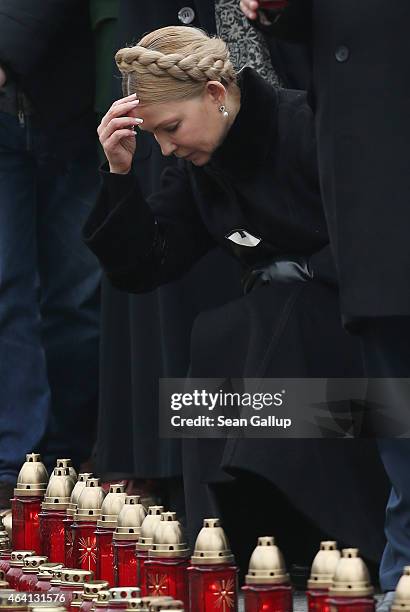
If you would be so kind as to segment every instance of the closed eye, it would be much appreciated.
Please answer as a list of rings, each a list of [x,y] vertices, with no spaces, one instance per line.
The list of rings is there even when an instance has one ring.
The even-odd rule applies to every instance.
[[[169,132],[175,132],[178,128],[180,124],[181,123],[178,123],[169,127],[164,128],[164,131]]]

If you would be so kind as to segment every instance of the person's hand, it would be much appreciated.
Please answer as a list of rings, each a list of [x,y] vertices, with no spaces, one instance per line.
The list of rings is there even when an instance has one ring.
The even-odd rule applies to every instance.
[[[258,16],[259,2],[258,0],[240,0],[240,7],[242,11],[248,19],[252,20],[256,20]]]
[[[139,103],[134,94],[120,99],[114,102],[102,120],[97,130],[98,135],[108,161],[111,173],[126,174],[131,170],[132,161],[136,148],[136,134],[133,128],[143,122],[142,119],[131,116],[131,112],[137,107]]]
[[[6,72],[4,70],[0,65],[0,87],[2,87],[5,85],[7,78]]]

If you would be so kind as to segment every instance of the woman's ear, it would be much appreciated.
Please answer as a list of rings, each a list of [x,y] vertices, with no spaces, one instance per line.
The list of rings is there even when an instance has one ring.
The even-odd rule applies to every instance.
[[[210,97],[212,102],[219,105],[224,104],[226,97],[226,89],[223,84],[218,81],[208,81],[205,88],[206,94]]]

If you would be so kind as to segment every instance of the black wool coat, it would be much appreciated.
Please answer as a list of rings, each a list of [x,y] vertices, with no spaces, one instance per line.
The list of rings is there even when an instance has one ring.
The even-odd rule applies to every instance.
[[[181,277],[207,252],[219,245],[241,261],[245,268],[261,264],[275,257],[294,253],[312,257],[311,264],[318,274],[331,269],[332,263],[326,224],[319,193],[312,114],[303,92],[272,89],[253,69],[245,68],[240,75],[242,97],[240,111],[226,139],[206,166],[197,168],[189,162],[182,161],[177,167],[165,169],[160,190],[145,201],[133,172],[126,176],[103,172],[103,188],[96,206],[85,227],[85,241],[99,258],[114,286],[135,293],[144,292]],[[244,231],[259,243],[252,247],[247,246],[237,234]]]
[[[304,40],[310,45],[313,64],[312,98],[316,119],[321,184],[331,240],[339,276],[342,313],[346,322],[357,322],[366,317],[410,316],[410,242],[408,238],[410,186],[410,174],[408,170],[408,153],[410,138],[410,119],[408,109],[410,94],[410,39],[408,33],[410,18],[410,4],[405,0],[396,0],[387,10],[384,0],[292,0],[288,9],[269,30],[273,33],[289,39]]]
[[[144,199],[134,175],[113,175],[103,170],[103,187],[98,201],[84,228],[84,239],[100,260],[111,282],[121,290],[143,292],[182,276],[206,253],[218,245],[239,260],[245,269],[280,255],[301,254],[308,256],[318,280],[302,283],[274,284],[254,290],[248,295],[202,313],[197,319],[192,333],[190,374],[194,377],[352,377],[361,375],[359,350],[355,340],[344,333],[339,321],[338,294],[332,283],[332,261],[318,183],[313,118],[304,93],[273,90],[250,68],[240,74],[241,109],[224,142],[206,166],[198,168],[186,161],[164,172],[160,190]],[[275,484],[306,515],[315,521],[327,533],[345,542],[358,542],[366,555],[376,559],[382,548],[382,529],[385,501],[382,470],[371,442],[336,443],[328,440],[245,440],[227,441],[201,440],[190,446],[187,455],[189,470],[184,475],[189,497],[201,500],[189,524],[193,532],[200,528],[201,519],[210,511],[197,490],[200,482],[215,482],[223,478],[223,469],[236,475],[244,471],[257,474]],[[322,502],[323,496],[333,500],[336,509],[333,513]],[[243,245],[243,235],[248,240],[260,241],[253,247]],[[352,522],[352,505],[358,509]]]
[[[192,324],[199,311],[224,303],[240,294],[239,270],[236,262],[219,250],[215,250],[202,260],[195,270],[179,281],[162,286],[152,292],[135,295],[116,290],[103,274],[102,289],[101,371],[97,455],[97,467],[102,473],[115,472],[141,478],[165,478],[181,474],[180,440],[158,440],[158,417],[156,409],[158,394],[158,378],[163,377],[184,377],[189,367],[190,340]],[[176,0],[157,0],[153,2],[136,2],[132,0],[119,0],[117,40],[113,53],[119,48],[136,42],[147,32],[169,25],[182,25],[178,15],[183,6],[193,10],[194,19],[191,25],[203,28],[211,34],[215,33],[214,3],[208,0],[182,1]],[[147,197],[160,188],[160,176],[165,167],[176,164],[176,158],[164,158],[151,133],[140,133],[134,161],[134,171],[143,194]],[[113,61],[112,70],[114,87],[113,99],[122,97],[120,75]]]

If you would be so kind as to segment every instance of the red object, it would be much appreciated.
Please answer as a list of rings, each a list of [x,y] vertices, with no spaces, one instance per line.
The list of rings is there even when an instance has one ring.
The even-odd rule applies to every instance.
[[[6,579],[9,584],[10,589],[12,589],[17,590],[20,577],[22,576],[22,566],[18,567],[14,566],[11,566],[6,574]]]
[[[191,565],[188,569],[189,597],[189,608],[198,612],[207,612],[211,610],[217,609],[221,611],[238,611],[238,569],[235,565],[229,564],[210,564],[208,565]]]
[[[148,595],[146,587],[146,572],[145,563],[148,558],[148,550],[140,550],[136,549],[137,575],[137,584],[141,589],[141,596],[146,596]]]
[[[169,595],[175,599],[182,600],[187,607],[188,603],[188,589],[187,578],[188,558],[180,557],[175,558],[159,557],[150,558],[145,561],[146,582],[145,583],[147,596],[162,596]],[[194,612],[199,612],[196,608]]]
[[[279,11],[277,10],[282,10],[288,7],[289,3],[289,0],[259,0],[260,8],[265,9],[274,10]]]
[[[61,585],[60,584],[56,585],[51,585],[49,591],[47,592],[53,596],[53,600],[57,601],[58,598],[55,598],[54,596],[59,595],[61,594]]]
[[[115,582],[114,573],[113,534],[116,528],[97,527],[95,531],[96,543],[96,580],[105,580],[109,582],[109,587],[113,587]],[[135,543],[134,545],[134,551],[135,549]]]
[[[50,581],[52,577],[53,576],[39,576],[38,575],[36,584],[33,590],[33,592],[45,593],[49,592],[51,588],[51,584]]]
[[[41,548],[39,526],[39,513],[41,509],[42,496],[21,496],[16,495],[12,500],[12,542],[13,550],[25,550],[30,549],[34,550],[37,555],[41,554]]]
[[[356,597],[330,596],[328,599],[328,604],[330,609],[334,612],[374,612],[375,608],[375,600],[372,596],[364,597]]]
[[[5,575],[7,573],[10,567],[11,551],[4,551],[0,553],[0,569],[4,571]]]
[[[308,605],[308,612],[330,612],[330,608],[328,602],[329,593],[328,589],[322,589],[317,588],[313,589],[306,590],[307,601]]]
[[[50,562],[54,562],[65,563],[65,541],[64,520],[66,516],[65,510],[44,510],[39,513],[40,533],[40,543],[41,541],[42,554],[47,556]]]
[[[292,590],[290,586],[286,585],[246,585],[242,588],[245,598],[245,612],[259,612],[262,610],[268,612],[292,612],[293,608],[292,603]]]
[[[58,604],[63,606],[67,608],[68,612],[70,612],[71,608],[71,604],[73,597],[73,591],[78,591],[83,585],[81,582],[76,584],[61,584],[59,591],[59,597],[57,598]],[[74,612],[74,608],[73,611]]]
[[[138,565],[135,546],[135,541],[119,540],[113,540],[114,564],[114,582],[117,587],[126,586],[142,586],[138,579],[137,569]]]
[[[90,611],[93,606],[95,602],[95,600],[91,599],[93,600],[83,600],[79,608],[80,612],[90,612]]]
[[[63,518],[64,534],[64,554],[65,562],[64,560],[65,567],[70,568],[74,568],[73,561],[74,532],[72,526],[74,520],[72,516],[67,516]]]
[[[73,535],[73,546],[72,559],[73,567],[79,569],[88,570],[96,572],[96,537],[95,533],[96,527],[96,522],[90,521],[79,521],[78,523],[74,522],[71,527]]]
[[[38,579],[37,574],[32,572],[28,573],[23,571],[18,582],[17,590],[21,592],[33,592],[35,588]]]

